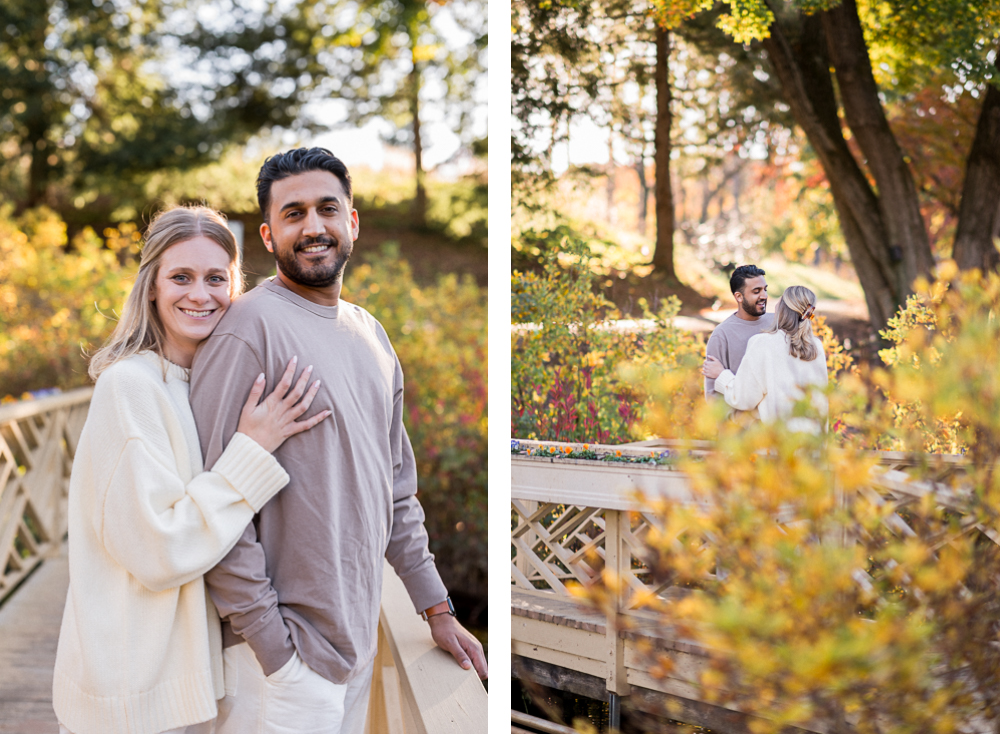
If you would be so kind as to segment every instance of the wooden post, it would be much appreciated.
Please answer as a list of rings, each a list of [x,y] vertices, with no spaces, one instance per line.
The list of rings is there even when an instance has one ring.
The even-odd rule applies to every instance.
[[[617,588],[606,620],[607,658],[607,672],[606,681],[607,689],[611,694],[628,695],[631,690],[626,678],[624,653],[625,649],[624,641],[619,634],[622,603],[621,587],[617,585],[624,577],[622,565],[628,556],[622,546],[620,523],[627,520],[628,512],[606,509],[604,513],[605,527],[605,559],[606,569],[615,574]]]

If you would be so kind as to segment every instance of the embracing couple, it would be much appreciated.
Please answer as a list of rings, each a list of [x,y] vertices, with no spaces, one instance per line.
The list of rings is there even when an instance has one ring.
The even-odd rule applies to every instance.
[[[803,416],[791,417],[795,403],[803,398],[806,390],[812,388],[811,401],[818,414],[825,417],[828,410],[826,397],[822,390],[828,383],[826,359],[822,341],[813,333],[812,320],[816,306],[815,293],[802,286],[790,286],[784,292],[772,315],[766,312],[768,294],[765,271],[753,265],[737,267],[729,280],[738,310],[714,329],[707,345],[707,356],[701,370],[705,378],[705,399],[723,398],[734,411],[747,412],[765,422],[783,421],[790,430],[816,432],[822,429],[820,422]]]
[[[270,734],[360,734],[364,729],[377,640],[383,557],[394,567],[437,644],[485,679],[487,672],[482,646],[458,622],[431,555],[419,502],[414,454],[403,423],[403,372],[384,329],[367,311],[340,298],[344,269],[360,230],[348,170],[331,152],[314,147],[277,155],[266,160],[256,181],[264,244],[275,255],[277,275],[243,297],[239,248],[222,215],[205,207],[175,208],[157,215],[147,230],[138,273],[114,333],[89,363],[96,387],[74,460],[69,491],[69,589],[59,640],[52,697],[61,732],[73,734]]]

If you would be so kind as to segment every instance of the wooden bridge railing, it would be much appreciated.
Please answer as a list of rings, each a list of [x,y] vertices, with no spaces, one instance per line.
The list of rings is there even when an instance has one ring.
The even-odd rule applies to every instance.
[[[6,563],[0,583],[0,601],[11,595],[19,582],[49,554],[58,554],[66,532],[66,502],[72,461],[87,414],[92,388],[86,388],[51,397],[0,406],[0,547]],[[389,564],[385,564],[379,630],[379,650],[374,673],[367,734],[484,734],[487,730],[486,691],[473,670],[462,670],[449,654],[437,647],[430,636],[428,625],[416,615],[403,585]],[[54,641],[59,629],[50,630]]]
[[[665,583],[656,583],[644,563],[646,534],[661,523],[650,502],[659,499],[681,504],[699,502],[690,490],[686,474],[666,466],[549,457],[539,452],[532,456],[511,455],[511,587],[522,599],[533,598],[541,602],[570,597],[569,584],[589,585],[607,568],[620,582],[607,613],[601,668],[608,692],[622,696],[630,693],[628,679],[637,679],[642,674],[630,666],[641,664],[626,648],[620,629],[650,624],[649,615],[636,608],[644,593],[667,596],[672,593]],[[938,457],[938,477],[934,483],[912,481],[905,471],[918,460],[903,453],[879,452],[879,471],[872,476],[869,496],[881,504],[890,504],[897,510],[933,491],[940,503],[954,502],[943,482],[953,474],[962,473],[965,459],[959,456]],[[655,440],[621,446],[589,446],[598,452],[616,451],[641,458],[670,447],[673,442]],[[913,533],[899,512],[891,512],[884,521],[891,532],[904,535]],[[582,445],[555,442],[519,441],[523,448],[579,449]],[[1000,545],[1000,535],[994,529],[976,526],[985,535]],[[703,442],[694,451],[709,455],[711,446]],[[865,583],[863,570],[855,580]],[[592,638],[585,644],[592,649],[596,641]],[[589,648],[585,655],[595,657],[595,651]],[[631,626],[620,617],[631,618]]]
[[[59,547],[66,532],[66,505],[70,471],[78,440],[86,419],[92,388],[83,388],[66,393],[36,400],[23,401],[0,406],[0,555],[3,568],[0,577],[0,601],[7,597],[16,586],[46,555]]]

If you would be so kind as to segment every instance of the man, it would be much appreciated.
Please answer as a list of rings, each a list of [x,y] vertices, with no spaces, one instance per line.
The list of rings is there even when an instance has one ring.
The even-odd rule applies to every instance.
[[[191,398],[207,468],[212,465],[234,433],[247,388],[262,371],[273,385],[293,356],[322,383],[312,412],[329,408],[333,416],[308,432],[288,440],[274,455],[292,478],[290,484],[262,509],[227,557],[206,576],[207,587],[223,620],[227,695],[220,705],[218,734],[286,732],[328,734],[363,732],[377,636],[383,557],[389,560],[405,585],[417,611],[425,615],[435,642],[485,679],[487,671],[481,644],[458,624],[428,548],[423,512],[416,498],[416,463],[402,419],[403,373],[384,329],[367,311],[340,299],[344,270],[359,232],[359,216],[352,206],[351,180],[344,164],[324,148],[296,149],[265,160],[256,182],[263,223],[260,229],[266,248],[275,255],[277,275],[234,302],[212,336],[201,347],[192,368]]]
[[[738,310],[714,329],[708,341],[706,353],[720,361],[725,369],[736,373],[746,351],[748,339],[772,326],[774,315],[766,313],[768,287],[765,278],[765,271],[754,265],[744,265],[735,269],[730,279],[730,285]],[[715,380],[705,377],[705,399],[722,398],[715,391]]]

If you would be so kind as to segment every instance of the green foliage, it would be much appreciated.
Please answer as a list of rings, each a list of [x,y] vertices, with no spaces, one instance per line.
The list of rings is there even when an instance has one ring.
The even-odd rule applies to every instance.
[[[486,596],[487,391],[486,380],[487,340],[485,292],[469,278],[459,279],[453,275],[442,276],[434,286],[418,287],[405,260],[400,260],[396,246],[385,246],[378,258],[350,268],[346,278],[344,298],[369,310],[386,328],[403,368],[405,377],[405,423],[416,455],[420,484],[420,500],[425,510],[430,541],[446,584],[451,588]]]
[[[512,434],[520,438],[603,443],[628,441],[645,409],[646,396],[624,377],[623,368],[663,370],[689,361],[704,350],[700,339],[675,327],[672,320],[680,305],[673,297],[655,314],[642,304],[649,328],[632,328],[613,323],[619,316],[614,306],[595,293],[589,244],[566,226],[550,230],[522,233],[522,247],[539,252],[543,263],[541,273],[513,271],[512,280],[512,322],[520,325],[512,331]]]
[[[272,69],[270,85],[252,85],[253,74],[238,65],[213,76],[211,90],[173,76],[168,66],[180,63],[192,40],[174,32],[188,23],[203,3],[173,1],[98,3],[82,0],[33,2],[14,0],[0,5],[0,24],[5,30],[0,42],[0,127],[4,139],[0,183],[7,197],[25,207],[48,203],[66,214],[72,209],[92,223],[124,204],[140,211],[146,201],[137,199],[137,180],[150,171],[188,168],[218,157],[229,143],[240,143],[272,126],[295,127],[300,100],[280,90],[288,80]],[[262,51],[247,56],[251,62]]]
[[[138,234],[132,225],[106,232],[107,245],[91,230],[87,229],[75,238],[67,253],[66,226],[53,212],[44,208],[29,210],[17,218],[11,217],[10,206],[0,209],[0,396],[17,396],[26,391],[52,387],[69,388],[88,384],[86,354],[101,345],[114,327],[114,311],[120,307],[130,289],[135,267],[130,256],[137,251]]]

